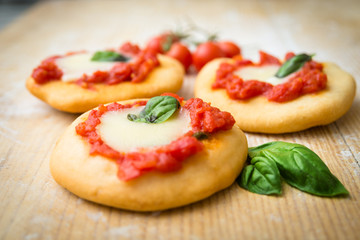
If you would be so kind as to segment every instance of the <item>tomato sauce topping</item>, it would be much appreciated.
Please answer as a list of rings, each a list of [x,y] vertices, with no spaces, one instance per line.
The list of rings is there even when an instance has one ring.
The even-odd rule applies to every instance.
[[[49,81],[61,79],[63,72],[57,66],[55,62],[55,60],[61,57],[62,56],[53,56],[43,60],[39,66],[33,70],[32,76],[38,84],[43,84]]]
[[[193,133],[200,131],[209,133],[213,133],[217,131],[231,129],[235,122],[230,113],[222,112],[218,109],[213,107],[199,99],[195,98],[187,101],[183,107],[189,111],[193,130],[189,132],[167,145],[146,149],[139,150],[138,152],[120,152],[115,150],[109,146],[102,140],[100,135],[97,133],[96,128],[101,122],[101,116],[109,111],[120,111],[123,109],[146,105],[147,101],[138,101],[131,104],[122,105],[115,102],[106,106],[101,105],[96,109],[91,111],[86,121],[79,123],[75,129],[77,133],[87,140],[90,145],[90,155],[94,155],[98,154],[116,161],[118,168],[118,178],[125,181],[136,178],[150,171],[156,170],[162,172],[167,172],[179,170],[182,166],[182,161],[202,150],[204,146],[202,142],[193,137]],[[183,100],[176,95],[177,99]]]
[[[244,80],[233,73],[240,68],[250,66],[255,66],[260,67],[266,65],[276,65],[281,66],[280,60],[273,56],[264,52],[260,51],[260,59],[259,63],[254,63],[250,60],[234,59],[234,63],[222,63],[217,70],[215,81],[212,86],[213,89],[225,89],[230,98],[234,99],[245,100],[261,95],[266,97],[269,101],[280,102],[290,101],[299,97],[305,94],[314,93],[326,88],[327,76],[323,71],[323,65],[312,60],[305,63],[301,70],[297,72],[284,83],[273,86],[272,84],[256,80]],[[285,55],[285,61],[295,56],[295,53],[290,52]]]
[[[90,75],[85,74],[74,82],[84,88],[90,88],[94,86],[94,84],[100,83],[110,85],[117,84],[126,81],[137,83],[143,81],[153,69],[160,65],[156,55],[150,51],[143,51],[136,45],[126,42],[116,51],[127,56],[134,58],[132,62],[120,62],[114,65],[110,71],[97,71]],[[56,64],[56,59],[70,55],[66,54],[67,55],[51,57],[43,61],[38,67],[33,70],[32,76],[37,84],[43,84],[51,81],[60,80],[63,74]],[[76,54],[75,52],[70,54]]]
[[[201,132],[212,133],[221,130],[227,130],[231,129],[235,122],[234,118],[229,112],[221,111],[218,108],[210,106],[211,105],[198,98],[189,99],[183,107],[189,111],[191,120],[192,129],[196,132],[201,131]]]

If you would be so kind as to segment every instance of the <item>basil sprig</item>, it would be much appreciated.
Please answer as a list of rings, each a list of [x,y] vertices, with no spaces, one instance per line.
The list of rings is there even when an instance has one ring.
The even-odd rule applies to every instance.
[[[310,55],[304,54],[299,54],[295,56],[284,62],[275,75],[275,76],[279,78],[283,78],[295,72],[301,68],[302,68],[305,63],[311,60],[314,55],[315,54]]]
[[[126,62],[130,59],[116,52],[110,51],[98,51],[92,56],[91,61],[109,62],[113,62],[117,61],[122,62]]]
[[[152,98],[151,98],[147,103],[145,107],[139,114],[139,115],[132,114],[128,114],[127,117],[130,121],[138,122],[151,123],[160,123],[165,121],[172,116],[175,112],[180,106],[180,105],[179,101],[175,98],[170,96],[157,96]]]
[[[250,165],[246,166],[237,180],[238,184],[242,187],[252,192],[262,194],[281,194],[281,188],[278,183],[283,179],[290,185],[302,191],[315,195],[327,197],[331,197],[339,195],[347,195],[349,193],[341,183],[330,171],[321,159],[312,151],[303,145],[278,141],[264,144],[257,147],[249,148],[249,153]],[[279,169],[276,172],[275,168]]]

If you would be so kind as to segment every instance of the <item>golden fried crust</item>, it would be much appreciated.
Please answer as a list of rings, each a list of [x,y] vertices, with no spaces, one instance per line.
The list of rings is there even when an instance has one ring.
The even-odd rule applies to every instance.
[[[356,85],[352,76],[342,70],[336,65],[332,63],[323,63],[324,67],[324,71],[327,75],[328,80],[326,89],[316,93],[304,95],[292,101],[281,103],[267,101],[266,97],[260,96],[247,100],[231,100],[224,89],[212,89],[211,86],[215,79],[216,71],[221,63],[225,61],[231,62],[231,59],[217,59],[206,65],[201,71],[197,77],[195,85],[195,96],[212,103],[212,105],[229,112],[233,115],[237,123],[242,130],[250,132],[271,133],[281,133],[294,132],[306,129],[315,126],[328,124],[336,120],[346,113],[350,107],[355,97]]]
[[[62,111],[77,113],[78,112],[84,112],[104,103],[131,99],[152,97],[167,92],[177,92],[181,87],[184,74],[184,70],[181,64],[177,61],[169,57],[158,55],[160,66],[153,70],[144,81],[137,83],[125,82],[115,85],[97,84],[93,90],[86,89],[72,83],[60,81],[52,81],[42,85],[35,83],[34,79],[31,77],[27,79],[26,86],[31,93],[51,106]]]
[[[89,112],[82,115],[73,122],[58,141],[53,151],[50,162],[51,174],[58,183],[79,197],[102,204],[119,208],[138,211],[154,211],[167,209],[185,205],[205,198],[231,185],[242,170],[247,154],[247,141],[245,135],[236,125],[229,131],[220,131],[207,140],[203,140],[205,148],[200,152],[190,157],[183,162],[183,166],[179,171],[164,173],[153,171],[145,174],[135,179],[126,182],[117,178],[117,166],[113,160],[100,156],[89,156],[89,145],[81,136],[76,134],[75,128],[77,124],[86,120]]]

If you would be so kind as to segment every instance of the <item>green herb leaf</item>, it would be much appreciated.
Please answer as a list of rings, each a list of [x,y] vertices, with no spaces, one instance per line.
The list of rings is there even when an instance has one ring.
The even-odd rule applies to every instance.
[[[210,33],[207,38],[207,41],[216,41],[218,38],[218,34],[216,33]]]
[[[283,78],[295,72],[301,68],[307,62],[311,60],[314,55],[315,54],[310,55],[304,54],[300,54],[291,58],[284,63],[282,65],[279,69],[275,75],[275,76],[279,78]]]
[[[122,62],[126,62],[130,59],[118,53],[111,51],[97,51],[93,56],[91,59],[91,61],[109,62],[113,62],[117,61]]]
[[[261,157],[275,161],[281,176],[289,185],[297,188],[302,191],[315,195],[328,197],[350,194],[341,183],[330,171],[321,159],[312,151],[303,145],[278,141],[279,142],[272,142],[261,145],[257,147],[249,148],[249,157],[252,158]]]
[[[163,51],[165,52],[169,51],[171,47],[174,42],[174,40],[175,36],[171,35],[168,35],[166,38],[165,42],[163,42],[162,47],[161,45]]]
[[[170,96],[158,96],[150,99],[147,103],[144,109],[140,112],[139,117],[134,114],[128,114],[127,117],[130,121],[150,123],[160,123],[165,121],[172,116],[175,112],[180,106],[180,105],[179,101],[175,98]]]
[[[255,193],[267,195],[274,194],[281,194],[282,190],[281,189],[281,179],[280,174],[275,162],[273,160],[260,156],[252,158],[250,162],[251,164],[245,167],[241,174],[237,179],[237,183],[242,187],[250,191]]]
[[[198,140],[202,140],[210,138],[209,137],[209,135],[207,133],[199,131],[199,132],[194,133],[193,136],[194,137],[198,139]]]

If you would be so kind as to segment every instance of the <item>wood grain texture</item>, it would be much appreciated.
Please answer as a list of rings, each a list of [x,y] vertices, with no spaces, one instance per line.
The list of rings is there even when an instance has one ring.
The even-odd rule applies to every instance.
[[[67,1],[41,2],[6,28],[0,34],[0,204],[0,239],[224,239],[359,239],[360,229],[360,94],[357,88],[357,96],[349,112],[336,122],[329,125],[291,134],[279,135],[247,134],[250,147],[274,140],[282,140],[304,144],[316,152],[350,192],[350,196],[345,198],[322,198],[303,193],[285,184],[282,197],[263,196],[247,192],[235,184],[205,200],[180,208],[162,212],[140,213],[125,211],[98,205],[78,198],[56,184],[49,173],[49,157],[56,140],[77,115],[56,111],[29,94],[24,87],[25,80],[40,60],[50,55],[80,49],[95,49],[105,47],[114,47],[129,39],[142,44],[150,37],[166,29],[174,28],[178,23],[189,19],[206,29],[219,32],[222,38],[234,40],[241,45],[245,56],[257,58],[258,49],[280,56],[289,50],[297,52],[314,52],[318,61],[333,61],[352,74],[360,86],[360,5],[360,1],[279,1],[150,1],[141,0],[137,1]],[[186,98],[192,97],[194,76],[188,75],[179,93]]]

